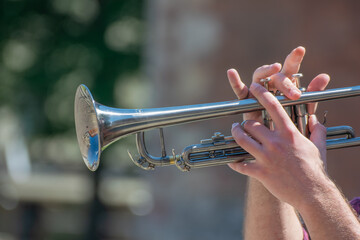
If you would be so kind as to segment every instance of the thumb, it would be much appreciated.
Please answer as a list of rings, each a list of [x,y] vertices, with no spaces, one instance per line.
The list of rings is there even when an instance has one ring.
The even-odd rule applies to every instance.
[[[310,139],[319,150],[323,159],[325,159],[326,153],[326,143],[327,131],[325,126],[320,123],[317,119],[315,115],[310,115],[309,120],[309,128],[311,135],[310,134]]]

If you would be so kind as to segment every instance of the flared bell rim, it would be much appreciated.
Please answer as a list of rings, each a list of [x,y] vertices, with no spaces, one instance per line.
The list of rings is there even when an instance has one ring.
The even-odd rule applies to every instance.
[[[96,103],[89,89],[82,83],[77,89],[75,96],[74,108],[75,124],[77,138],[81,154],[84,161],[86,165],[91,171],[95,171],[99,166],[101,151],[101,146],[100,131],[99,122],[97,118],[96,109]]]

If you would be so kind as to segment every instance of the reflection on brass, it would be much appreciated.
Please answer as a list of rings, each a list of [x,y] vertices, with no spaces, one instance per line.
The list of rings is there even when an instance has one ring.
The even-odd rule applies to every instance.
[[[162,129],[160,133],[161,157],[156,157],[151,155],[146,151],[144,131],[151,129],[203,120],[256,111],[265,110],[256,99],[250,99],[193,105],[146,109],[118,109],[105,106],[95,102],[88,88],[84,85],[80,85],[77,90],[75,98],[75,122],[80,150],[85,163],[90,170],[95,171],[99,165],[101,152],[112,143],[124,136],[136,133],[136,142],[140,157],[133,159],[136,165],[146,169],[152,169],[157,166],[166,166],[175,164],[180,170],[187,171],[194,168],[221,165],[232,162],[249,160],[253,159],[251,155],[238,146],[232,138],[217,133],[209,140],[185,148],[181,154],[166,155]],[[306,103],[351,97],[360,95],[360,85],[317,92],[303,92],[299,100],[290,100],[283,96],[275,96],[284,107],[295,109],[288,112],[301,132],[307,134],[307,120]],[[355,137],[352,128],[347,126],[327,128],[328,135],[332,138],[327,140],[327,149],[333,149],[360,145],[360,138]]]
[[[98,129],[92,129],[87,132],[89,133],[91,137],[94,137],[97,133],[98,135]]]

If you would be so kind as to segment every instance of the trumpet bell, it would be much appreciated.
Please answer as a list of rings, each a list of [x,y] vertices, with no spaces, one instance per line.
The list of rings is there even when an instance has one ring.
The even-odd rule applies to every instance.
[[[76,132],[80,150],[81,154],[86,165],[90,170],[94,171],[98,168],[100,159],[101,150],[100,127],[96,111],[96,103],[93,98],[88,88],[84,85],[80,85],[77,89],[75,97],[74,110]]]

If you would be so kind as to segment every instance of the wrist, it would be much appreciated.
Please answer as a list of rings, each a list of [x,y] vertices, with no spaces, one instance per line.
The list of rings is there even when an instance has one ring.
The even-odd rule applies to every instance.
[[[319,207],[324,205],[328,201],[331,199],[341,199],[343,202],[343,197],[341,193],[336,186],[334,182],[330,180],[326,175],[319,181],[313,182],[307,192],[301,197],[297,203],[293,205],[300,213],[305,213]]]

